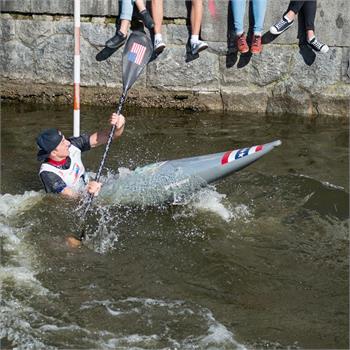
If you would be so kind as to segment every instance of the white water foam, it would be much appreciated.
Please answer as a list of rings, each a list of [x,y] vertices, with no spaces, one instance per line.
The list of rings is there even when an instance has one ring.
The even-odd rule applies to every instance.
[[[130,297],[125,299],[115,301],[111,300],[95,300],[83,303],[81,307],[82,312],[88,309],[104,308],[107,314],[121,320],[130,317],[133,319],[136,317],[147,335],[143,334],[115,335],[111,338],[98,341],[97,346],[104,348],[119,347],[143,349],[151,347],[154,348],[168,348],[189,350],[192,349],[237,349],[242,350],[246,349],[244,346],[236,341],[232,332],[228,330],[225,326],[215,319],[211,311],[198,305],[181,300],[168,300],[134,297]],[[199,335],[189,335],[186,324],[190,322],[192,329],[202,330],[203,334]],[[173,325],[177,325],[176,330],[172,329]],[[182,329],[178,330],[180,324]],[[177,334],[175,339],[174,331]]]
[[[232,220],[242,220],[247,223],[252,216],[252,214],[248,206],[244,204],[239,204],[233,207],[226,199],[226,195],[221,193],[217,192],[214,186],[209,186],[204,188],[192,195],[190,199],[187,203],[187,207],[180,213],[175,214],[174,218],[181,216],[185,217],[188,216],[193,216],[197,214],[197,213],[208,212],[212,213],[216,215],[226,222],[230,222]],[[190,212],[186,209],[189,208]]]
[[[41,200],[43,196],[42,192],[27,191],[22,195],[17,195],[5,194],[0,196],[0,242],[2,251],[7,258],[3,259],[0,269],[0,285],[2,304],[2,309],[0,315],[0,338],[5,338],[17,345],[16,349],[42,348],[49,348],[42,343],[31,327],[30,319],[36,311],[17,298],[16,293],[6,291],[8,288],[38,296],[46,296],[50,293],[35,277],[38,272],[34,267],[36,264],[36,256],[31,246],[27,245],[24,239],[27,231],[26,227],[18,228],[12,225],[12,220],[16,218],[19,214],[29,209]]]
[[[22,212],[29,209],[39,202],[43,197],[44,191],[37,192],[33,191],[27,191],[22,195],[16,195],[6,194],[0,195],[0,215],[4,215],[6,217],[10,217],[15,215],[20,212]]]

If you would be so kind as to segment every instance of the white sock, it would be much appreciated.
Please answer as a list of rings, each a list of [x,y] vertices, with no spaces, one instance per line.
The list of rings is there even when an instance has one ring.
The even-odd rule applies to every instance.
[[[240,36],[245,32],[236,32],[236,36]]]
[[[194,43],[198,43],[199,39],[199,35],[191,35],[191,43],[196,44]]]
[[[154,40],[157,41],[162,41],[162,34],[160,33],[156,33],[154,37]]]
[[[254,35],[257,36],[262,36],[262,33],[260,32],[254,32]]]
[[[284,17],[287,21],[289,23],[290,23],[294,20],[292,19],[290,19],[286,14]]]
[[[310,43],[315,37],[315,35],[310,38],[306,40]]]

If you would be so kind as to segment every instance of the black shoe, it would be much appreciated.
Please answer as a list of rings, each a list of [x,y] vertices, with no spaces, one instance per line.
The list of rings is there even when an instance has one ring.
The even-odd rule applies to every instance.
[[[294,22],[294,20],[290,21],[289,22],[285,15],[280,20],[279,22],[278,22],[270,28],[270,33],[274,35],[278,35],[282,33],[290,27]]]
[[[329,50],[329,46],[317,40],[316,37],[313,37],[309,42],[307,39],[307,44],[314,50],[321,53],[327,53]]]
[[[105,46],[112,49],[116,49],[123,45],[125,43],[127,36],[118,30],[114,36],[108,40],[107,41],[105,44]]]
[[[154,28],[154,22],[150,14],[146,8],[145,10],[141,11],[140,14],[142,20],[146,28],[148,28],[150,30]]]

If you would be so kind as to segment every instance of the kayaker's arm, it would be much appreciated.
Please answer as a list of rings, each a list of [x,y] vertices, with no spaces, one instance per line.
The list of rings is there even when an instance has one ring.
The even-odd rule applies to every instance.
[[[107,143],[110,131],[111,130],[103,130],[105,131],[100,131],[93,133],[90,137],[90,144],[92,148],[102,145]],[[113,113],[110,118],[110,122],[111,126],[116,125],[116,129],[113,138],[114,139],[121,136],[124,130],[125,120],[124,116],[120,114],[120,115]]]
[[[90,181],[87,185],[86,188],[87,192],[94,195],[95,196],[97,196],[101,188],[102,184],[99,182],[94,181]],[[80,194],[69,187],[65,187],[60,193],[62,195],[66,197],[73,198],[73,199],[81,197],[80,196]]]

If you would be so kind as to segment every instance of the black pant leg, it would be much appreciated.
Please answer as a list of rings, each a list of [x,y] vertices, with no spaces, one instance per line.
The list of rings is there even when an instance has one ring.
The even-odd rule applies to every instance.
[[[304,1],[290,1],[288,8],[286,13],[291,10],[292,11],[296,14],[300,11],[304,4],[308,2],[308,0]]]
[[[316,13],[317,5],[317,1],[315,0],[308,0],[310,1],[305,1],[305,3],[302,9],[304,15],[305,23],[305,29],[308,30],[315,30],[315,24],[314,26]]]

